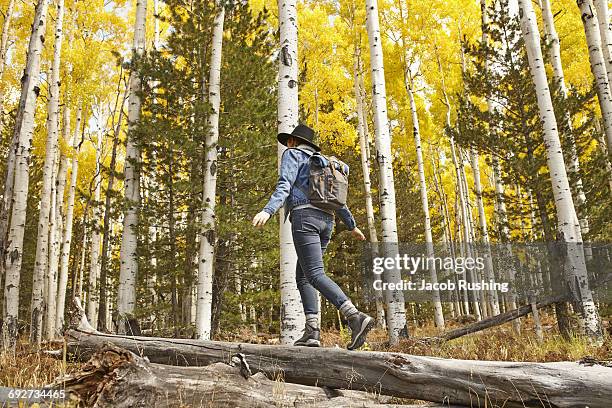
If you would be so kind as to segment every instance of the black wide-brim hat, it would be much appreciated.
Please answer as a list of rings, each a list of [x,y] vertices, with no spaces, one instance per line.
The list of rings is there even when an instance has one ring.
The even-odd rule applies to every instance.
[[[321,150],[319,146],[314,143],[315,131],[306,125],[300,124],[290,133],[279,133],[277,137],[278,141],[285,146],[287,146],[287,141],[290,137],[294,137],[307,144],[314,148],[317,152]]]

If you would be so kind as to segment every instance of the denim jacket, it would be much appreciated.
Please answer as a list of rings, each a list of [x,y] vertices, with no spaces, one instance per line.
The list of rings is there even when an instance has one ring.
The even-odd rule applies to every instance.
[[[310,155],[305,151],[315,152],[309,145],[300,145],[299,148],[292,148],[286,149],[282,156],[279,179],[275,190],[270,199],[263,210],[271,215],[275,214],[283,205],[285,209],[285,218],[289,213],[294,207],[311,203],[306,195],[309,185],[309,161]],[[335,211],[336,215],[342,220],[349,230],[353,230],[356,226],[354,217],[346,205]]]

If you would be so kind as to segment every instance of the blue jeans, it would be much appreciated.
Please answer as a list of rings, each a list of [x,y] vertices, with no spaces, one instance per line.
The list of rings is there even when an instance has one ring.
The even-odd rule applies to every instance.
[[[305,314],[315,314],[319,313],[316,291],[318,291],[338,309],[348,298],[336,283],[325,274],[324,270],[323,255],[331,238],[334,224],[334,218],[331,214],[312,208],[304,208],[291,211],[291,223],[293,240],[298,259],[296,270],[296,281],[300,294]]]

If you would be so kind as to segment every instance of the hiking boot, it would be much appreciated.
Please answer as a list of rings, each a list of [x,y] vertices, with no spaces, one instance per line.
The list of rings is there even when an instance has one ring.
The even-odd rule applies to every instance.
[[[351,329],[351,343],[347,347],[348,350],[354,350],[359,348],[365,343],[368,332],[374,327],[374,319],[366,314],[361,312],[359,312],[352,316],[347,319],[349,328]]]
[[[303,336],[299,339],[294,342],[294,346],[318,347],[320,347],[320,331],[318,328],[316,329],[308,325],[306,325]]]

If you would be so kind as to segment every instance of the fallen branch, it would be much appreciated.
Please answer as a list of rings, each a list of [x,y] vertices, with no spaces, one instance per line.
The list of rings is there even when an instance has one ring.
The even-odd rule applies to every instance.
[[[532,305],[528,304],[507,312],[484,319],[464,327],[449,331],[438,337],[434,337],[427,339],[430,341],[447,341],[461,337],[465,335],[470,334],[507,323],[518,318],[528,315],[532,312]],[[563,294],[540,301],[534,305],[538,310],[559,302],[566,301],[570,296],[566,294]]]
[[[474,323],[470,325],[447,332],[437,337],[426,338],[425,340],[430,342],[441,341],[447,341],[490,328],[504,324],[516,319],[532,313],[532,304],[528,304],[515,309]],[[556,303],[568,301],[572,299],[572,294],[567,292],[538,301],[534,307],[538,310],[550,306]],[[612,273],[607,273],[589,284],[592,289],[596,288],[612,280]]]

